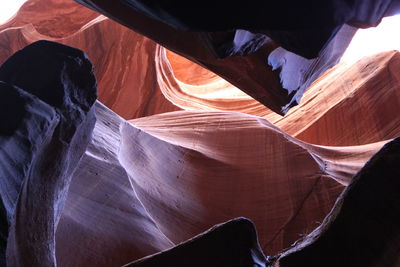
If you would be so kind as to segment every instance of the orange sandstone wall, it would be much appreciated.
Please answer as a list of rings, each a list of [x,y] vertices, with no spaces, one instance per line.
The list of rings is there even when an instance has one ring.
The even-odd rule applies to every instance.
[[[30,0],[23,5],[17,15],[9,22],[0,26],[0,64],[16,51],[35,41],[43,39],[59,42],[85,51],[94,65],[96,77],[98,82],[99,100],[123,117],[129,119],[180,109],[164,99],[158,87],[155,66],[156,57],[155,52],[156,44],[152,41],[72,1]]]

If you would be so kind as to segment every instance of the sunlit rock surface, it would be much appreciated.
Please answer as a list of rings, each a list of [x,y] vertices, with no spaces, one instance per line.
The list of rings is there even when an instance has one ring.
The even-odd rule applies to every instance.
[[[95,66],[95,74],[98,82],[99,100],[114,110],[123,117],[128,119],[170,111],[179,109],[165,99],[158,88],[155,66],[156,54],[156,44],[148,39],[72,1],[30,0],[22,6],[17,16],[6,24],[0,26],[0,63],[2,63],[16,51],[35,41],[44,39],[54,41],[78,48],[86,52]]]
[[[135,31],[144,35],[165,47],[201,65],[222,77],[273,111],[282,115],[287,113],[290,108],[298,104],[308,85],[340,59],[357,28],[376,26],[384,17],[399,9],[397,0],[359,1],[328,0],[323,3],[312,1],[303,1],[301,5],[285,1],[271,4],[264,1],[253,3],[244,2],[239,5],[233,5],[227,1],[194,3],[190,6],[184,1],[158,1],[124,0],[117,2],[110,0],[75,0],[86,6],[117,21]],[[268,60],[271,66],[264,64]],[[294,71],[294,75],[287,74]],[[207,13],[207,19],[203,18]],[[301,56],[293,56],[294,53]]]
[[[400,132],[400,122],[396,110],[400,103],[400,87],[398,74],[400,70],[400,53],[396,51],[389,51],[364,58],[352,65],[341,63],[325,73],[311,85],[309,89],[304,95],[301,105],[294,107],[283,117],[272,112],[222,79],[171,52],[160,50],[161,57],[158,66],[161,76],[160,87],[165,96],[172,102],[184,109],[193,110],[205,110],[236,111],[262,117],[266,119],[289,134],[304,141],[320,145],[341,146],[361,145],[386,140],[397,137]]]
[[[70,181],[63,208],[55,211],[57,222],[48,227],[36,222],[26,227],[10,228],[14,235],[20,236],[33,229],[40,234],[49,233],[44,241],[19,238],[24,248],[39,245],[21,257],[17,248],[8,254],[10,266],[19,261],[20,266],[51,266],[56,262],[58,266],[118,266],[134,262],[131,266],[160,266],[160,258],[172,266],[188,266],[188,255],[199,258],[198,249],[215,256],[215,250],[208,250],[213,244],[218,251],[222,245],[213,241],[215,231],[206,231],[218,223],[216,231],[221,230],[221,239],[232,243],[232,251],[240,247],[238,258],[259,264],[266,261],[283,266],[309,266],[295,264],[319,254],[313,248],[311,254],[279,254],[300,239],[311,240],[306,236],[323,223],[324,229],[328,229],[325,218],[346,186],[353,183],[353,176],[362,177],[366,171],[356,174],[385,143],[398,136],[400,131],[397,113],[399,100],[398,70],[399,52],[387,52],[364,59],[351,66],[341,64],[331,69],[314,82],[304,96],[300,105],[292,108],[284,118],[270,110],[209,70],[217,72],[235,85],[241,84],[251,87],[280,86],[284,72],[261,75],[267,67],[267,54],[277,46],[268,44],[256,53],[243,57],[220,59],[202,53],[201,47],[184,42],[194,39],[192,35],[171,35],[171,45],[198,52],[208,70],[160,46],[151,40],[73,2],[61,1],[29,0],[14,19],[0,27],[0,64],[15,52],[36,40],[45,39],[79,48],[86,52],[93,64],[99,90],[99,102],[95,103],[96,122],[90,143],[79,148],[85,151],[74,172],[69,169],[55,178]],[[29,95],[29,110],[44,110],[39,114],[27,112],[37,119],[25,120],[27,130],[31,131],[35,143],[43,149],[41,130],[29,125],[37,121],[51,121],[55,109]],[[2,85],[5,103],[21,90],[27,90],[21,84]],[[235,239],[225,232],[234,222],[239,222],[238,232],[246,233],[243,239]],[[396,195],[395,180],[384,174],[393,190],[385,201]],[[18,182],[10,191],[5,184],[1,193],[10,192],[16,197],[20,186]],[[337,250],[327,250],[323,242],[318,241],[316,246],[329,256]],[[15,200],[10,200],[11,204],[0,210],[4,218],[10,217],[8,213]],[[398,210],[386,210],[381,214],[390,221]],[[288,60],[303,60],[286,51],[274,50],[283,53]],[[15,154],[2,161],[3,169],[8,169]],[[369,187],[374,189],[381,177],[373,175]],[[21,191],[30,201],[42,201],[33,194]],[[54,202],[45,201],[43,211],[52,211]],[[380,243],[395,248],[396,238],[392,243],[376,238]],[[209,259],[208,266],[221,266],[221,261]],[[2,233],[8,233],[7,220],[0,225]],[[47,262],[27,264],[40,256]],[[26,157],[31,158],[21,144],[15,143]],[[6,248],[10,241],[2,238],[0,248]],[[286,99],[265,93],[265,99]],[[333,242],[348,242],[345,236],[340,236]],[[348,199],[350,189],[340,197],[341,201]],[[246,40],[247,33],[242,32],[236,38]],[[2,114],[4,121],[10,121],[9,112]],[[237,217],[247,217],[252,223],[240,219],[227,222]],[[368,214],[361,214],[356,218],[369,220]],[[380,226],[375,224],[366,226],[366,231]],[[379,169],[394,168],[390,165],[379,165]],[[333,212],[337,215],[341,210],[337,204]],[[303,246],[293,248],[292,252],[307,247]],[[30,164],[30,160],[21,160],[21,164]],[[65,162],[51,158],[52,163]],[[27,134],[21,134],[14,138],[24,138]],[[8,261],[4,252],[1,260]],[[44,244],[49,246],[38,252]],[[13,134],[6,126],[4,131]],[[232,252],[220,250],[222,254]]]
[[[264,119],[238,113],[204,112],[190,112],[184,111],[155,116],[132,121],[133,125],[128,123],[100,104],[96,104],[97,121],[94,131],[93,139],[72,181],[70,192],[57,234],[59,262],[64,266],[72,263],[78,266],[91,264],[101,266],[124,263],[166,249],[206,230],[213,225],[243,215],[255,222],[261,248],[268,255],[274,254],[287,247],[303,235],[317,227],[331,208],[344,186],[372,154],[380,148],[384,142],[344,149],[313,146],[299,141],[285,134]]]
[[[400,159],[399,154],[400,145],[398,138],[387,144],[375,155],[368,162],[353,179],[350,184],[339,197],[332,210],[318,227],[311,233],[303,237],[284,252],[272,257],[263,255],[260,249],[253,224],[240,218],[217,225],[209,230],[171,249],[141,259],[125,266],[146,267],[153,267],[165,265],[182,267],[190,265],[195,267],[208,266],[261,266],[276,267],[283,266],[287,267],[326,266],[330,267],[339,266],[351,267],[358,266],[398,266],[400,260],[398,255],[400,232],[397,226],[400,220],[400,212],[398,195],[400,188],[398,164]]]

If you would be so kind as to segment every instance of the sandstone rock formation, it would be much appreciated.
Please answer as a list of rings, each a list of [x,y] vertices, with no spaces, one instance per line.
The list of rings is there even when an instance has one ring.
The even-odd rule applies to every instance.
[[[15,51],[36,40],[45,39],[56,41],[88,51],[89,56],[96,67],[95,72],[99,82],[99,99],[126,119],[130,119],[179,109],[167,101],[159,92],[159,85],[154,81],[167,74],[159,66],[165,65],[163,57],[163,49],[152,41],[121,26],[83,7],[68,1],[30,0],[21,9],[18,16],[6,24],[0,26],[2,50],[0,54],[0,62],[2,62]],[[320,57],[312,60],[307,60],[276,46],[269,39],[258,51],[247,56],[218,59],[204,49],[204,43],[193,43],[193,33],[180,33],[168,28],[163,28],[149,35],[153,37],[161,31],[168,39],[164,41],[179,40],[181,42],[163,43],[159,38],[155,40],[174,50],[185,49],[179,54],[192,55],[187,57],[215,72],[262,103],[276,112],[282,113],[282,108],[286,111],[294,104],[298,103],[305,89],[328,68],[336,63],[354,32],[354,28],[345,26],[321,53]],[[248,37],[250,33],[240,32],[235,34],[233,44],[245,48],[249,46],[249,38],[257,43],[257,37]],[[274,68],[283,68],[274,72],[267,64],[269,60]],[[121,75],[107,75],[111,70]],[[113,32],[113,37],[106,38],[102,37]],[[304,73],[296,76],[287,73]],[[35,15],[37,10],[42,10],[39,15]],[[139,13],[135,18],[142,19]],[[261,46],[257,45],[250,52]],[[286,90],[282,90],[281,83]],[[230,110],[236,110],[233,106]]]
[[[316,1],[303,1],[301,5],[293,4],[287,1],[271,4],[266,2],[232,5],[227,1],[221,1],[217,4],[206,1],[196,3],[190,8],[185,1],[169,1],[165,3],[157,1],[124,0],[117,3],[110,0],[76,0],[79,2],[113,19],[146,36],[167,48],[211,70],[239,88],[278,114],[285,114],[293,106],[299,103],[302,95],[308,85],[326,70],[336,64],[355,32],[354,28],[346,26],[365,27],[376,26],[385,15],[391,15],[393,11],[398,9],[398,0],[367,1],[354,1],[330,0],[323,3]],[[281,51],[271,54],[279,45],[307,58],[317,58],[309,61],[299,56],[295,57],[287,51]],[[283,67],[282,73],[275,71],[269,66],[265,66],[268,57],[274,68]],[[231,51],[239,51],[240,57],[232,57],[220,59],[221,55],[232,55]],[[293,76],[285,74],[294,70],[303,74]],[[246,55],[243,51],[254,52]],[[221,18],[220,14],[230,14]],[[262,33],[269,38],[262,38]],[[203,14],[208,14],[205,20]],[[226,49],[230,52],[220,52]],[[244,29],[250,32],[243,33]],[[282,80],[280,84],[279,75]]]
[[[352,65],[341,63],[328,71],[313,83],[304,95],[302,104],[293,108],[283,117],[272,112],[256,101],[245,95],[217,76],[183,59],[177,55],[160,48],[160,59],[157,63],[157,69],[160,74],[159,83],[162,91],[166,98],[181,108],[191,110],[210,110],[235,111],[263,117],[289,134],[304,141],[320,145],[341,146],[363,145],[397,137],[400,131],[398,117],[396,112],[400,99],[398,78],[400,53],[396,51],[383,52],[363,59]]]
[[[0,26],[0,63],[2,63],[16,51],[35,41],[44,39],[61,43],[86,51],[95,67],[94,71],[99,85],[99,100],[125,118],[130,119],[179,109],[165,99],[158,88],[156,71],[154,67],[156,44],[148,39],[118,24],[71,1],[30,0],[22,6],[17,16],[6,24]],[[113,37],[103,38],[108,34],[113,33]]]
[[[137,261],[126,266],[149,267],[166,265],[171,266],[266,266],[274,267],[311,266],[397,266],[399,262],[399,231],[397,227],[400,217],[398,194],[400,189],[398,164],[400,144],[398,138],[383,147],[365,166],[354,178],[352,182],[339,197],[334,207],[319,227],[288,250],[274,257],[265,257],[260,250],[253,224],[242,219],[235,220],[217,226],[209,231],[171,249]],[[384,183],[379,179],[384,172]]]
[[[9,266],[56,266],[55,243],[56,230],[67,195],[72,176],[90,140],[95,121],[95,117],[92,106],[96,98],[95,78],[92,73],[92,65],[81,51],[57,44],[42,41],[31,45],[12,56],[0,69],[0,78],[2,90],[2,125],[6,125],[1,134],[1,195],[3,211],[1,221],[4,226],[2,234],[2,264]],[[11,125],[7,125],[11,118],[15,120]],[[14,113],[18,116],[12,117]]]
[[[400,260],[398,251],[400,246],[399,242],[400,234],[397,226],[400,220],[399,200],[398,195],[400,189],[399,172],[398,166],[399,162],[400,139],[398,138],[383,147],[377,154],[373,156],[360,172],[354,177],[351,183],[339,197],[334,207],[323,223],[300,243],[293,248],[280,255],[278,261],[274,266],[359,266],[398,266]]]
[[[146,266],[150,267],[154,266],[175,266],[179,267],[188,266],[265,266],[265,257],[260,248],[257,239],[257,234],[251,221],[242,218],[238,218],[216,226],[189,241],[176,246],[171,249],[153,256],[147,257],[126,265],[131,267],[138,266]]]
[[[349,168],[349,163],[357,161],[365,162],[383,143],[345,149],[314,146],[302,142],[287,135],[264,119],[239,113],[207,112],[175,112],[134,120],[135,128],[98,103],[96,107],[97,120],[92,140],[72,177],[70,188],[56,233],[57,249],[57,263],[61,266],[102,266],[119,265],[168,248],[204,231],[213,225],[238,216],[245,216],[255,223],[264,253],[275,254],[299,238],[299,233],[307,233],[318,225],[329,211],[343,187],[340,183],[347,184],[358,168]],[[3,71],[3,79],[10,82],[15,80],[8,77],[14,73],[24,74],[20,71]],[[33,227],[40,233],[48,227],[35,223]],[[28,239],[19,239],[22,244],[29,247],[35,244]],[[54,251],[43,255],[55,261]],[[48,201],[45,207],[52,208],[56,202]],[[16,234],[30,229],[20,226]],[[11,63],[7,62],[1,67],[7,70]],[[16,214],[24,225],[23,215]],[[17,259],[33,260],[24,256]],[[13,266],[12,258],[7,261]],[[45,244],[51,241],[40,241]],[[68,179],[63,181],[68,185]]]
[[[0,192],[2,199],[0,231],[1,261],[9,266],[120,266],[131,262],[131,266],[213,266],[257,264],[261,266],[324,266],[326,257],[342,253],[357,260],[357,252],[339,244],[355,242],[365,244],[364,253],[372,251],[371,260],[365,263],[331,261],[339,266],[396,266],[397,233],[395,227],[398,218],[396,170],[398,140],[387,145],[359,172],[366,162],[389,141],[400,133],[396,111],[399,103],[398,84],[399,53],[392,51],[366,58],[351,66],[340,64],[331,69],[310,85],[301,105],[293,107],[284,118],[270,110],[209,70],[213,71],[280,112],[282,107],[294,99],[282,93],[280,82],[294,81],[285,87],[306,87],[336,60],[355,29],[345,26],[346,42],[333,40],[320,58],[307,60],[281,48],[263,35],[240,30],[222,33],[184,33],[138,14],[131,18],[132,10],[115,3],[116,9],[109,14],[126,23],[135,23],[139,30],[167,46],[208,68],[208,70],[162,47],[151,40],[73,2],[42,0],[30,0],[22,8],[17,16],[0,28],[0,63],[19,49],[39,39],[45,39],[77,47],[87,52],[93,64],[99,88],[99,101],[92,106],[95,94],[79,98],[87,86],[94,93],[94,80],[86,57],[80,51],[49,42],[36,43],[13,56],[0,69],[1,105],[5,112],[0,112],[2,148]],[[352,218],[366,223],[364,228],[344,234],[355,228]],[[305,75],[289,75],[296,66],[303,66]],[[59,49],[71,52],[73,58],[53,55]],[[267,55],[279,72],[272,72],[267,65]],[[61,97],[62,93],[73,99],[71,106]],[[360,201],[374,208],[367,212]],[[372,234],[366,238],[359,238],[364,231]],[[210,51],[203,48],[205,44],[214,45]],[[95,1],[108,7],[109,1]],[[216,56],[242,56],[220,59]],[[319,70],[314,73],[306,71],[315,67]],[[386,220],[383,224],[375,213]],[[94,111],[97,119],[94,126]]]

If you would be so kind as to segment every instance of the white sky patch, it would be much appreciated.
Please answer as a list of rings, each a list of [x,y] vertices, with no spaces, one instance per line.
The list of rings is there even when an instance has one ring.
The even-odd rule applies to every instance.
[[[362,29],[358,30],[342,58],[341,61],[345,62],[350,64],[355,62],[365,56],[376,54],[380,52],[400,49],[400,14],[395,16],[389,17],[384,18],[378,26],[374,28]]]
[[[0,0],[0,24],[2,24],[9,20],[19,9],[22,5],[22,4],[26,2],[26,0]]]

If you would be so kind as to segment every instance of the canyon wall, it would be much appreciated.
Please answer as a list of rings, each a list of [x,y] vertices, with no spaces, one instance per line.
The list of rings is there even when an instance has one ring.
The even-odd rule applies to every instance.
[[[182,48],[194,62],[181,56],[182,51],[171,51],[142,35],[72,1],[28,0],[16,16],[0,27],[0,77],[4,106],[1,125],[15,125],[17,131],[1,130],[2,150],[1,196],[4,208],[1,230],[6,237],[1,240],[1,260],[11,266],[28,266],[28,260],[35,266],[119,266],[137,260],[132,266],[159,266],[166,263],[178,266],[221,266],[221,261],[203,262],[198,249],[215,256],[207,244],[213,245],[223,255],[230,255],[219,242],[227,238],[239,258],[251,262],[280,262],[281,266],[306,266],[310,258],[321,259],[322,255],[334,255],[335,251],[324,238],[325,229],[329,237],[350,225],[349,212],[367,198],[370,188],[393,188],[384,200],[373,207],[378,210],[396,197],[397,184],[389,172],[397,173],[391,155],[396,155],[397,141],[392,142],[362,169],[371,157],[400,133],[397,111],[400,99],[398,77],[400,52],[389,51],[363,59],[353,65],[339,64],[309,81],[301,103],[289,110],[285,116],[277,114],[287,98],[264,89],[266,85],[281,89],[285,74],[274,72],[267,62],[271,52],[280,53],[294,62],[300,59],[267,41],[257,52],[248,55],[217,59],[205,53],[189,33],[181,38],[171,35],[167,46]],[[49,40],[45,44],[59,43],[80,49],[86,53],[94,69],[67,79],[63,72],[53,74],[51,65],[39,64],[35,76],[32,70],[24,68],[28,61],[22,57],[16,64],[10,56],[26,46],[23,53],[39,62],[38,53],[46,53],[46,47],[40,52],[27,52],[36,40]],[[65,111],[39,99],[51,98],[54,88],[66,87],[61,92],[80,92],[82,80],[95,74],[99,100],[71,119]],[[64,146],[64,133],[76,128],[68,122],[88,124],[68,150]],[[39,96],[29,88],[32,83],[19,83],[15,73],[24,79],[43,82]],[[380,216],[396,222],[398,213],[395,207],[384,211]],[[37,143],[40,150],[20,149],[27,135],[34,148]],[[52,216],[52,220],[43,221],[30,218],[42,218],[35,205]],[[17,106],[10,112],[8,103],[21,99],[30,104]],[[256,87],[264,90],[264,95],[253,98],[247,94]],[[357,221],[369,220],[371,214],[357,213]],[[370,239],[385,244],[384,233],[377,231],[379,237]],[[354,193],[359,181],[368,181],[367,186]],[[381,226],[371,224],[362,229],[373,232]],[[346,237],[340,235],[332,244],[346,243]],[[388,178],[386,183],[379,183],[379,170]],[[96,115],[96,122],[83,119],[85,114]],[[238,239],[232,238],[231,227],[241,233]],[[200,258],[197,263],[186,261],[189,255]],[[6,188],[12,188],[13,196],[7,203],[8,195]],[[73,62],[87,62],[83,54]],[[83,99],[71,97],[71,103],[75,105]],[[21,67],[18,71],[9,68],[11,63]],[[384,195],[387,189],[381,189],[376,199]],[[73,162],[62,169],[58,163]],[[389,250],[376,252],[385,254],[393,256]],[[313,266],[321,266],[321,261],[316,260]],[[19,173],[17,184],[13,173]],[[17,169],[10,174],[10,166]],[[166,37],[169,31],[159,35]]]

